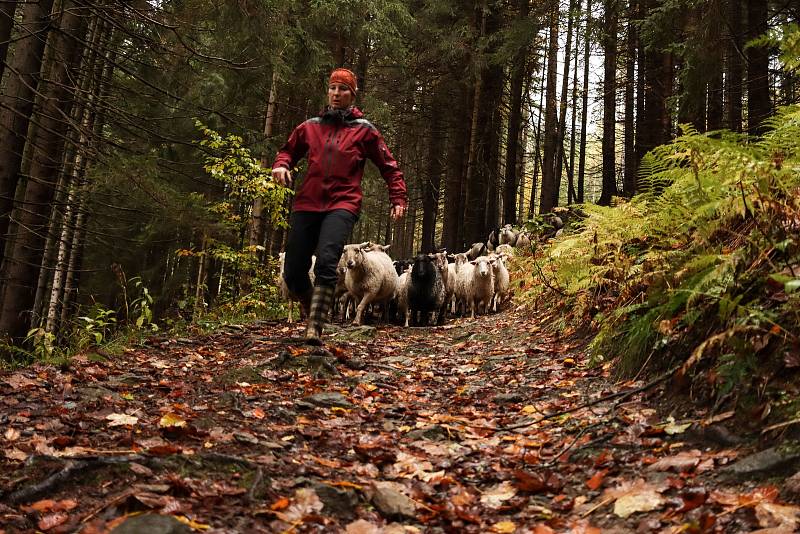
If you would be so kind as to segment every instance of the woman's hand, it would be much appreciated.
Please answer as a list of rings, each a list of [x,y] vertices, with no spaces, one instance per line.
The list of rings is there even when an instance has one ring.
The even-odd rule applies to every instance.
[[[393,205],[391,209],[390,214],[391,218],[396,221],[400,219],[404,216],[407,207],[400,205]]]
[[[282,167],[277,167],[272,169],[272,177],[273,181],[284,187],[291,187],[292,183],[292,179],[291,172],[289,169]]]

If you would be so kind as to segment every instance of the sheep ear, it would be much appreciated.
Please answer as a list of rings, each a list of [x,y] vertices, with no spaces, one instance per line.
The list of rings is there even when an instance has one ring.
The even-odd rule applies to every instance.
[[[391,244],[387,244],[389,245],[384,245],[383,247],[383,251],[386,252],[391,246]]]
[[[372,243],[369,241],[358,244],[360,249],[361,248],[371,247]]]
[[[471,260],[469,263],[473,265],[477,265],[478,262],[475,260]]]

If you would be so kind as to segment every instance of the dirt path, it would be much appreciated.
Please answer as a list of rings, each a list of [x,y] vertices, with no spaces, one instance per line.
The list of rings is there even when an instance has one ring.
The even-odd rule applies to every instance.
[[[124,522],[115,532],[342,532],[748,532],[759,526],[787,525],[794,507],[777,505],[775,488],[733,485],[715,478],[741,451],[692,443],[685,421],[667,421],[641,398],[657,388],[630,395],[645,382],[612,384],[604,367],[588,368],[581,343],[544,337],[536,319],[508,312],[431,329],[369,328],[339,330],[329,340],[330,355],[317,355],[287,339],[300,334],[300,327],[271,324],[238,327],[197,339],[155,339],[146,347],[109,358],[81,357],[67,370],[39,366],[0,375],[0,493],[0,531],[105,532]]]

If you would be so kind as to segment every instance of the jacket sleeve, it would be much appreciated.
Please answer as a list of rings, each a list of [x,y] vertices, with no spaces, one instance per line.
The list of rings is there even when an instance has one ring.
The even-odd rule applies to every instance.
[[[381,134],[376,129],[372,141],[368,146],[368,157],[378,168],[388,187],[390,201],[392,205],[406,206],[407,200],[407,190],[402,171],[399,168],[398,164],[389,150]]]
[[[272,168],[283,167],[289,169],[293,168],[297,163],[306,153],[308,149],[308,145],[306,141],[305,130],[305,123],[302,123],[294,129],[286,142],[279,150],[274,161]]]

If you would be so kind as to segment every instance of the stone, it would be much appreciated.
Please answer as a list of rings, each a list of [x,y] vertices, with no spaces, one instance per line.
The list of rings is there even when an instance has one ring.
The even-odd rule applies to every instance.
[[[110,398],[116,401],[121,399],[118,393],[100,386],[84,386],[76,388],[75,392],[80,400],[86,402],[94,402]]]
[[[257,437],[249,433],[245,432],[235,432],[233,435],[235,440],[241,443],[256,445],[260,442]]]
[[[493,397],[494,402],[499,403],[519,403],[525,400],[524,396],[518,392],[511,392],[507,393],[502,393],[498,394]]]
[[[145,514],[128,518],[122,523],[112,530],[110,534],[189,534],[193,531],[188,526],[182,523],[172,516],[151,514]]]
[[[312,488],[324,505],[322,513],[334,515],[341,518],[348,519],[355,517],[355,508],[358,503],[358,497],[354,490],[347,488],[340,488],[319,482],[313,484]]]
[[[411,518],[415,517],[416,503],[398,489],[399,484],[392,482],[374,482],[370,488],[370,500],[377,510],[383,515],[387,517],[392,517],[399,516]]]
[[[727,477],[741,479],[747,479],[763,477],[784,472],[800,463],[800,455],[796,452],[791,452],[779,450],[776,446],[750,455],[743,458],[722,470],[721,473]]]
[[[445,428],[439,425],[430,425],[411,431],[406,436],[414,441],[424,439],[433,441],[437,441],[450,439],[451,433]]]
[[[790,498],[795,501],[800,499],[800,471],[799,471],[790,477],[784,482],[783,487],[784,493]]]
[[[334,407],[347,408],[352,408],[353,404],[348,401],[345,396],[337,392],[322,392],[304,398],[301,402],[319,407],[328,408]]]

